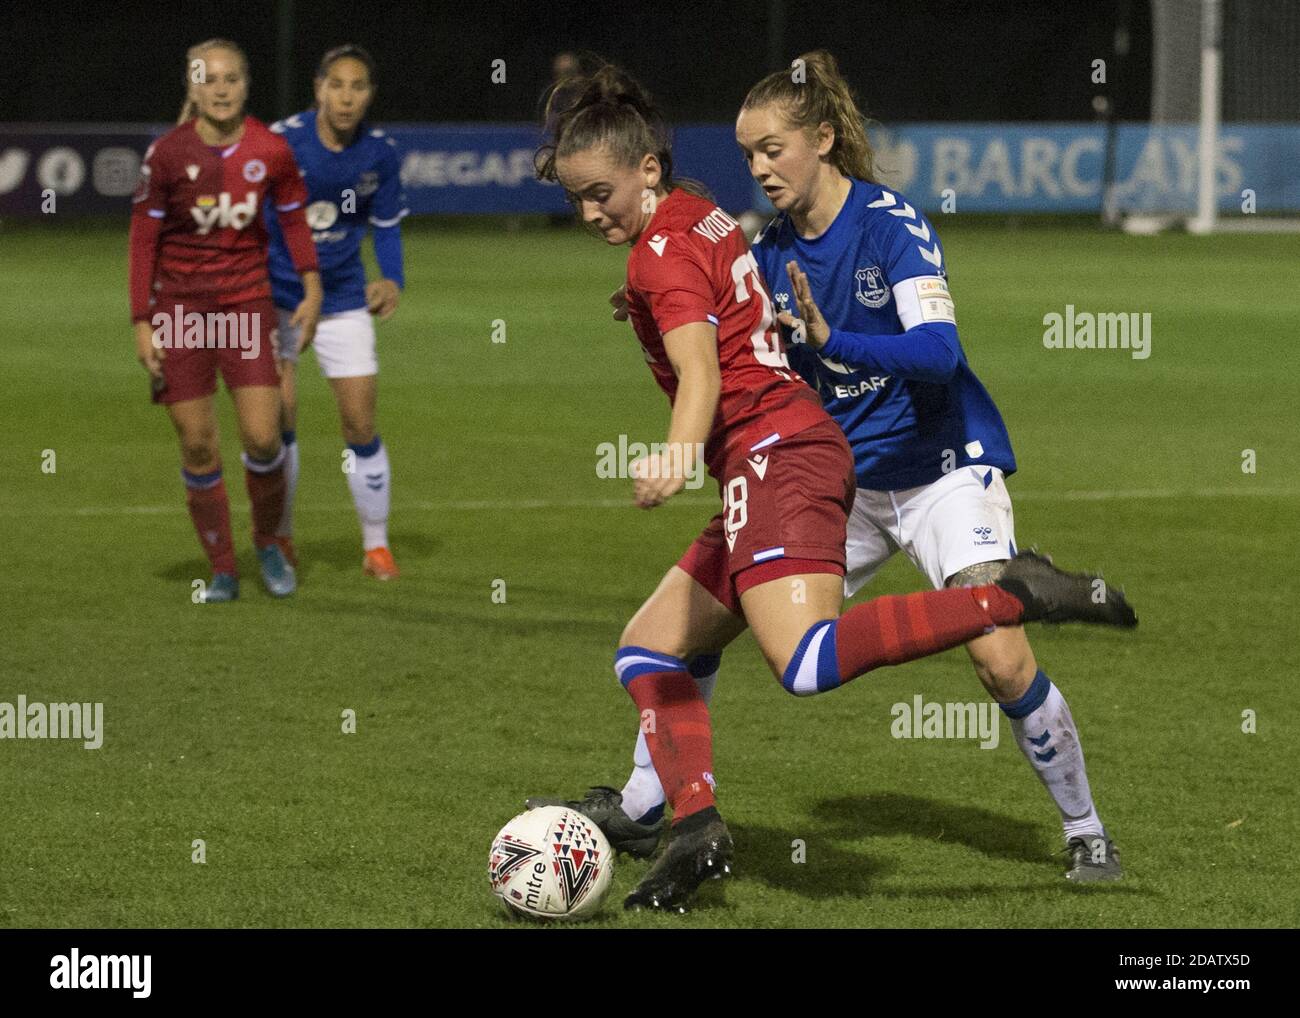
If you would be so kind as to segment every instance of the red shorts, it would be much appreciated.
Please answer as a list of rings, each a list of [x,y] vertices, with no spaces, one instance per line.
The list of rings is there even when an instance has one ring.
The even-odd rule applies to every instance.
[[[740,594],[751,587],[784,576],[815,571],[844,575],[846,524],[856,490],[854,459],[842,431],[829,419],[762,448],[734,450],[724,461],[720,484],[723,506],[677,564],[733,613],[741,615]]]
[[[219,368],[228,389],[246,386],[279,386],[279,372],[275,357],[276,311],[270,298],[230,305],[159,298],[150,319],[156,337],[164,349],[162,384],[154,385],[153,398],[154,403],[169,404],[213,395],[216,390],[216,376]]]

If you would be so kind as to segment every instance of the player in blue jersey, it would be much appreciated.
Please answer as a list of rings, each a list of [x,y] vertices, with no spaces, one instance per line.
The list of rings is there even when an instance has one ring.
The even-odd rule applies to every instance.
[[[970,367],[959,339],[941,243],[931,223],[901,193],[878,184],[861,113],[831,54],[819,50],[800,57],[801,76],[785,70],[767,76],[749,92],[736,123],[737,139],[754,176],[779,213],[754,241],[753,253],[790,336],[786,354],[846,434],[854,455],[858,487],[847,528],[845,594],[861,589],[892,554],[901,548],[936,588],[993,583],[1016,552],[1012,507],[1003,479],[1017,468],[1008,435],[996,405]],[[1093,803],[1076,725],[1063,695],[1039,667],[1022,627],[1006,625],[965,644],[981,682],[1007,715],[1017,744],[1059,808],[1070,861],[1065,877],[1077,883],[1121,877],[1119,858]],[[642,732],[634,753],[634,770],[623,790],[594,789],[579,807],[597,816],[616,847],[637,853],[653,849],[665,799]],[[695,677],[706,702],[716,683],[718,658]],[[617,319],[626,316],[621,290],[611,298]]]
[[[346,45],[328,51],[320,61],[315,80],[316,107],[271,125],[289,141],[310,191],[307,218],[316,245],[325,293],[322,314],[313,344],[320,369],[333,388],[349,453],[344,467],[362,530],[365,572],[385,581],[399,575],[388,545],[387,525],[391,496],[388,452],[376,428],[377,372],[376,339],[371,315],[385,321],[396,309],[404,280],[399,223],[407,213],[400,180],[400,163],[393,139],[367,125],[364,118],[375,93],[373,59],[360,46]],[[288,491],[278,539],[292,559],[292,515],[299,463],[296,439],[296,363],[302,343],[288,318],[301,299],[301,288],[271,209],[267,210],[272,242],[269,261],[274,301],[280,312],[280,346],[284,403],[283,438],[288,454]],[[367,283],[360,251],[366,231],[371,229],[380,278]]]
[[[627,73],[607,64],[573,89],[564,110],[547,109],[551,137],[537,153],[538,178],[558,182],[608,245],[628,245],[627,313],[652,374],[672,406],[668,448],[701,459],[719,486],[719,510],[622,631],[614,671],[637,707],[658,787],[674,813],[667,849],[625,901],[625,907],[682,910],[702,881],[727,875],[733,846],[714,794],[711,723],[699,682],[716,672],[721,651],[748,628],[781,688],[799,697],[831,693],[857,676],[954,647],[1004,626],[1040,619],[1135,627],[1135,612],[1097,577],[1062,573],[1038,556],[1018,554],[993,583],[875,598],[842,612],[847,521],[857,487],[853,454],[843,432],[783,357],[770,299],[739,225],[712,202],[673,183],[668,129],[649,95]],[[634,464],[636,504],[651,509],[681,490],[685,473],[676,452]],[[656,832],[638,824],[630,833],[639,841]]]

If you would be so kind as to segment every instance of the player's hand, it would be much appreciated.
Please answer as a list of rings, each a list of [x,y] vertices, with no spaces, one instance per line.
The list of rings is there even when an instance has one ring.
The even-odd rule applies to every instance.
[[[637,506],[646,510],[662,504],[683,489],[686,480],[680,459],[667,454],[643,457],[632,462],[629,469],[634,481],[634,499]]]
[[[387,320],[396,310],[400,296],[400,290],[395,281],[388,279],[377,279],[367,284],[365,291],[367,306],[370,313],[377,316],[380,321]]]
[[[799,267],[796,261],[792,260],[787,263],[787,272],[791,282],[799,315],[798,319],[790,311],[780,311],[777,316],[779,323],[795,331],[797,343],[800,337],[815,349],[823,347],[829,339],[831,330],[813,299],[807,277]]]
[[[146,320],[134,322],[134,329],[138,360],[155,381],[161,380],[163,375],[162,363],[165,356],[165,350],[154,342],[154,330],[150,322]]]
[[[321,295],[308,292],[302,302],[296,308],[290,322],[298,335],[297,348],[299,354],[312,343],[321,314],[322,300]]]
[[[612,317],[616,321],[627,321],[629,316],[628,313],[628,303],[626,291],[626,285],[621,285],[609,298],[609,302],[613,309]]]

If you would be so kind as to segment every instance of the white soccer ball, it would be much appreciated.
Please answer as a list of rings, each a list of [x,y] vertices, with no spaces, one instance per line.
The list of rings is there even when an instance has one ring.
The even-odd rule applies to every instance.
[[[525,811],[508,822],[493,840],[489,861],[489,877],[493,893],[498,896],[510,911],[537,919],[577,919],[590,917],[598,910],[612,880],[615,854],[600,829],[583,814],[564,806],[549,806]]]

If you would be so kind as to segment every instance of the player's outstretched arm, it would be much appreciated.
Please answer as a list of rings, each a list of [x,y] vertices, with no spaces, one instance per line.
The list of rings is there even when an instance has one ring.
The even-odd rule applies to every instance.
[[[936,322],[913,326],[902,333],[876,335],[850,332],[834,329],[822,350],[827,357],[877,373],[905,379],[942,384],[952,379],[962,359],[956,328],[952,323]]]
[[[798,319],[789,311],[778,312],[778,321],[784,326],[794,331],[798,335],[802,329],[801,340],[818,350],[822,349],[830,338],[831,329],[821,313],[812,294],[808,279],[794,260],[789,260],[786,267],[792,286],[796,307],[799,313]]]
[[[707,322],[695,322],[671,330],[663,336],[665,350],[678,381],[666,452],[636,461],[632,466],[635,483],[635,501],[640,508],[654,508],[683,489],[687,477],[703,467],[698,462],[717,410],[721,387],[720,367],[718,362],[716,328]]]
[[[813,297],[809,280],[793,259],[787,267],[800,317],[796,318],[788,311],[777,314],[780,323],[798,334],[801,329],[807,343],[827,356],[863,369],[894,377],[943,384],[951,379],[963,358],[945,282],[939,276],[906,281],[893,288],[901,308],[905,296],[899,288],[913,288],[924,282],[943,289],[928,301],[926,313],[936,316],[932,321],[913,319],[910,310],[903,315],[903,333],[872,335],[832,328],[824,319]],[[940,297],[946,304],[935,303]]]

